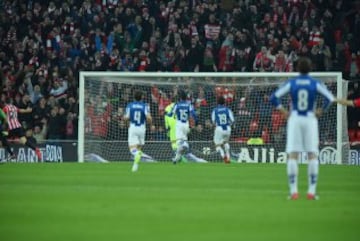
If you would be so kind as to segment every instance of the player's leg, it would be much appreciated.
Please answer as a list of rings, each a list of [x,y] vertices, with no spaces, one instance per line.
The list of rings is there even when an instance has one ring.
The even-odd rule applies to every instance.
[[[227,162],[225,163],[230,163],[230,146],[229,141],[231,132],[232,131],[228,130],[224,132],[223,136],[224,144],[223,144],[225,152],[226,160]]]
[[[207,163],[207,161],[205,159],[197,157],[197,156],[190,152],[189,152],[185,154],[183,159],[185,159],[185,158],[189,161],[199,163]]]
[[[134,172],[138,170],[139,163],[141,159],[142,153],[140,145],[140,140],[138,131],[134,128],[129,128],[128,135],[128,140],[129,148],[130,152],[133,157],[134,161],[133,163],[132,170]]]
[[[223,135],[222,130],[218,127],[216,127],[214,131],[214,135],[213,140],[215,147],[216,152],[220,154],[221,157],[225,163],[228,163],[228,161],[226,157],[225,152],[223,148]]]
[[[308,187],[307,198],[311,200],[317,199],[316,193],[317,181],[318,183],[319,167],[318,154],[319,150],[318,149],[319,143],[318,122],[316,118],[314,118],[307,121],[307,130],[305,134],[305,148],[308,153]]]
[[[15,156],[12,150],[11,151],[10,145],[8,141],[6,136],[2,133],[1,128],[0,129],[0,141],[2,142],[3,148],[4,146],[6,150],[10,155],[10,159],[14,159],[15,157]]]
[[[27,146],[33,150],[37,156],[38,158],[38,162],[42,162],[42,154],[39,148],[37,148],[35,143],[34,143],[30,140],[26,138],[25,134],[22,128],[18,128],[13,130],[14,134],[15,135],[19,137],[20,141],[20,143]]]
[[[181,158],[184,153],[189,149],[189,145],[187,139],[188,139],[187,136],[189,132],[189,127],[186,125],[182,124],[178,124],[176,127],[176,136],[177,142],[176,140],[177,147],[176,154],[174,158],[173,159],[173,163],[176,164]]]
[[[289,183],[290,197],[292,199],[298,199],[298,176],[299,172],[298,167],[298,162],[299,154],[303,149],[302,145],[303,141],[302,133],[300,123],[297,116],[290,116],[287,126],[287,136],[286,151],[288,154],[287,167],[288,185]]]
[[[138,154],[140,157],[140,161],[138,162],[142,161],[147,162],[155,162],[155,160],[149,155],[145,153],[144,154],[143,147],[145,144],[145,131],[141,131],[139,134],[139,142],[140,144],[138,146],[139,151]]]
[[[297,161],[299,157],[299,153],[295,152],[292,152],[288,154],[287,168],[288,184],[289,182],[290,195],[291,199],[297,199],[298,197],[298,173],[299,173],[298,169],[298,165]]]

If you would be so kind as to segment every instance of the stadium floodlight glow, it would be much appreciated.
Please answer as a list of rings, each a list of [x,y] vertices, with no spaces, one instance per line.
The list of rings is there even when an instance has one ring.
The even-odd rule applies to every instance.
[[[186,89],[189,94],[189,100],[193,101],[198,113],[202,118],[201,127],[194,129],[195,134],[190,137],[190,143],[194,143],[194,151],[199,150],[199,154],[203,155],[203,147],[211,147],[213,132],[207,129],[210,110],[216,105],[216,96],[220,94],[226,96],[228,105],[232,108],[236,120],[232,136],[234,150],[240,152],[241,148],[246,148],[246,144],[237,144],[242,137],[256,135],[256,130],[265,130],[269,138],[265,147],[260,150],[260,155],[275,155],[266,153],[265,149],[271,149],[271,152],[283,151],[285,142],[284,133],[285,126],[276,126],[273,114],[275,109],[266,111],[267,105],[265,97],[270,95],[277,87],[287,79],[298,75],[298,73],[253,72],[249,73],[227,72],[208,73],[178,72],[121,72],[81,71],[79,75],[79,107],[78,142],[78,162],[88,161],[90,155],[104,161],[111,161],[130,160],[130,155],[127,148],[127,129],[121,119],[122,115],[127,103],[132,100],[133,89],[143,90],[146,95],[145,101],[149,103],[152,115],[155,122],[153,127],[147,126],[148,143],[155,159],[163,161],[172,159],[171,145],[164,135],[163,109],[173,96],[177,89]],[[321,145],[336,152],[326,152],[320,153],[332,163],[342,164],[347,162],[348,148],[347,123],[346,110],[343,106],[334,104],[319,120]],[[347,82],[343,80],[341,72],[311,72],[312,76],[322,81],[332,92],[338,98],[347,98]],[[240,101],[245,101],[245,105],[250,114],[250,119],[247,123],[240,114]],[[288,106],[289,102],[285,97],[283,105]]]

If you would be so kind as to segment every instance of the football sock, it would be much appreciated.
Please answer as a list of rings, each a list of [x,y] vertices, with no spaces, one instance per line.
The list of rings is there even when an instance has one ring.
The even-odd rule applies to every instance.
[[[35,144],[31,142],[31,141],[27,139],[25,143],[25,145],[29,147],[33,150],[34,150],[35,152],[36,148]]]
[[[7,137],[4,137],[0,132],[0,138],[3,145],[6,149],[8,153],[12,156],[14,155],[13,151],[12,151],[8,142],[6,138]]]
[[[221,156],[223,159],[225,156],[225,154],[223,148],[221,146],[217,146],[216,149],[216,150]]]
[[[156,161],[153,159],[155,158],[153,158],[145,153],[143,152],[142,151],[141,161],[152,162]]]
[[[225,143],[224,146],[225,151],[226,155],[226,156],[230,161],[230,147],[229,143]]]
[[[316,158],[315,160],[309,160],[308,165],[308,193],[313,194],[315,195],[316,191],[317,182],[319,171],[319,162]]]
[[[137,149],[133,149],[131,152],[131,153],[134,157],[134,163],[138,164],[140,162],[142,154],[142,151]]]
[[[298,166],[297,161],[293,159],[289,159],[287,162],[287,171],[289,186],[290,190],[290,194],[298,193],[298,187],[297,183],[298,173]]]

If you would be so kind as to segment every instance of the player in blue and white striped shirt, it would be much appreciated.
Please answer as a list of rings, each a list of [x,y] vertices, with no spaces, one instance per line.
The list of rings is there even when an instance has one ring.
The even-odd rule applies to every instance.
[[[145,143],[146,123],[151,124],[152,120],[148,104],[147,104],[142,101],[143,93],[137,90],[134,94],[135,101],[128,104],[126,108],[124,119],[130,122],[128,132],[128,141],[129,149],[131,153],[134,157],[134,162],[132,168],[133,173],[138,170],[138,165],[140,161],[143,154],[142,147]]]
[[[233,113],[229,108],[225,106],[225,100],[222,96],[218,98],[218,106],[213,109],[211,116],[212,123],[216,126],[214,132],[214,143],[216,147],[216,151],[220,154],[223,159],[225,163],[230,163],[230,148],[229,141],[231,133],[231,126],[234,122],[234,117]]]
[[[289,80],[273,93],[271,100],[273,104],[288,118],[287,129],[287,135],[286,152],[288,153],[287,172],[289,180],[290,194],[290,199],[298,199],[298,193],[297,179],[298,175],[298,166],[297,161],[301,152],[307,152],[308,158],[308,180],[309,184],[307,198],[311,200],[316,199],[316,187],[319,169],[318,155],[319,151],[319,133],[317,116],[332,103],[335,99],[331,92],[319,81],[308,75],[311,68],[311,61],[307,58],[302,58],[298,60],[297,68],[301,74],[297,77]],[[286,109],[281,104],[280,98],[289,93],[291,97],[291,105],[290,116]],[[318,93],[326,98],[322,108],[317,109],[316,102]]]
[[[190,131],[189,120],[192,117],[196,126],[197,120],[197,116],[192,104],[187,100],[187,95],[185,91],[180,91],[179,96],[180,100],[175,104],[169,115],[175,115],[176,123],[176,137],[177,149],[176,154],[172,162],[175,164],[180,160],[182,156],[189,148],[188,139],[188,135]]]

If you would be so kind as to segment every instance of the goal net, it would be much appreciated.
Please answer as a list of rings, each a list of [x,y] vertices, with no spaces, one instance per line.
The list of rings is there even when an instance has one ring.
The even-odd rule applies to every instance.
[[[135,73],[117,72],[80,72],[80,106],[78,148],[79,162],[90,161],[128,161],[132,158],[128,149],[127,138],[128,129],[124,120],[124,116],[126,105],[133,100],[133,94],[135,90],[141,90],[144,94],[144,102],[149,104],[153,122],[151,126],[147,125],[146,142],[143,151],[157,161],[170,161],[173,155],[164,122],[165,107],[174,101],[179,90],[185,90],[199,117],[198,125],[193,127],[189,135],[190,152],[200,158],[215,162],[221,160],[220,156],[214,151],[213,136],[214,129],[211,124],[211,111],[216,105],[217,96],[224,96],[228,107],[232,108],[235,118],[230,142],[232,161],[237,162],[260,162],[281,163],[286,161],[285,145],[286,139],[286,121],[276,109],[269,103],[269,97],[278,86],[289,78],[298,75],[294,73],[151,73],[139,72]],[[334,104],[329,109],[319,120],[320,134],[320,149],[319,158],[321,163],[346,163],[348,152],[347,124],[345,108]],[[346,96],[347,86],[340,73],[312,73],[313,76],[321,80],[338,99]],[[285,106],[289,107],[290,100],[286,96],[282,101]],[[318,103],[319,107],[324,100],[320,97]],[[305,154],[301,161],[306,162]]]

